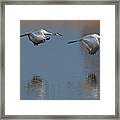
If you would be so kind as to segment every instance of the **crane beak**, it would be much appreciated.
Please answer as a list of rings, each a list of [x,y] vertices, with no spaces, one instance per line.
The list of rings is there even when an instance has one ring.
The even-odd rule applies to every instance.
[[[54,35],[61,36],[62,38],[63,35],[59,33],[55,33]]]

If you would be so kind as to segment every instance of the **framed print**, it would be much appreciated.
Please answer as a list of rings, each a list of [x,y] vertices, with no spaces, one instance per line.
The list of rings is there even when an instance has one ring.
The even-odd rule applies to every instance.
[[[1,4],[2,13],[1,11],[1,75],[1,118],[6,119],[46,119],[63,119],[67,118],[72,119],[83,119],[87,118],[92,119],[104,118],[109,119],[119,119],[119,79],[118,61],[119,55],[119,1],[52,1],[8,1],[3,1]]]

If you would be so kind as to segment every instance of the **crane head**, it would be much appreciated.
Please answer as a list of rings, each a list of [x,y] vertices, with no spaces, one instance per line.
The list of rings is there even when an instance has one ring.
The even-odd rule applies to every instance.
[[[101,37],[97,34],[93,34],[93,35],[95,38],[99,38]]]

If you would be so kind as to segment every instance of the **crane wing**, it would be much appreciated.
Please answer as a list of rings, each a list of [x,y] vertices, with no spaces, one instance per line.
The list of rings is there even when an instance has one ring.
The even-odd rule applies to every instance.
[[[81,41],[83,45],[89,52],[89,53],[94,54],[98,51],[96,50],[99,50],[99,45],[95,37],[91,36],[86,36],[82,38]]]

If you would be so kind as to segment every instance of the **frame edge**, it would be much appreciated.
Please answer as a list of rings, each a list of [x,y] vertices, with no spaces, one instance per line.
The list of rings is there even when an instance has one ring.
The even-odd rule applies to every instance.
[[[16,1],[9,2],[11,1],[4,1],[2,2],[1,3],[1,22],[0,20],[1,24],[1,39],[0,43],[1,47],[1,66],[0,64],[1,69],[0,80],[1,78],[0,85],[1,86],[0,93],[0,104],[1,110],[0,115],[0,119],[3,118],[1,119],[5,118],[9,119],[10,118],[14,119],[18,118],[18,117],[23,119],[24,118],[30,119],[29,118],[29,117],[27,115],[23,116],[16,115],[16,116],[9,115],[5,115],[5,86],[4,88],[5,84],[5,80],[4,82],[5,78],[5,31],[4,33],[5,29],[5,5],[16,3],[19,4],[23,3],[22,1],[14,2]],[[118,1],[114,1],[116,2],[111,2],[111,4],[115,4],[115,13],[116,11],[115,16],[115,47],[116,45],[115,52],[115,60],[116,58],[115,63],[116,61],[115,68],[115,85],[117,88],[115,90],[115,112],[115,116],[111,116],[107,115],[111,118],[119,118],[119,67],[118,68],[119,64],[119,36],[120,30],[119,32],[120,24],[120,14],[119,16],[120,12],[120,2]],[[65,114],[65,116],[55,116],[57,115],[53,116],[43,116],[41,115],[41,117],[41,118],[46,119],[44,118],[48,119],[48,117],[51,118],[55,119],[62,118],[68,119],[69,117],[68,118]],[[82,118],[83,120],[84,116],[80,115],[81,116],[72,117],[70,118],[75,118],[76,119],[80,118],[80,119]],[[40,117],[40,116],[31,116],[30,118],[36,118]],[[100,3],[102,3],[104,4],[104,2],[98,1],[99,2],[94,2],[98,4]],[[94,118],[94,120],[96,117],[95,115],[95,118],[89,116],[85,118],[89,119],[87,118],[90,117],[91,119]],[[48,4],[47,2],[49,1],[41,1],[42,2]],[[61,3],[57,2],[60,4],[64,4],[64,2],[59,2]],[[67,2],[65,2],[65,4],[69,3],[69,1]],[[110,2],[110,1],[106,2],[105,3],[106,4]],[[28,1],[26,2],[25,3],[25,4],[30,2]],[[56,2],[51,3],[54,4],[56,4]],[[104,118],[107,118],[107,116],[104,116]],[[39,1],[36,2],[40,3],[40,1]],[[98,118],[99,119],[100,119],[99,115]],[[118,96],[118,99],[116,99],[117,98]],[[88,2],[90,2],[89,0]],[[83,2],[84,4],[84,1]]]

